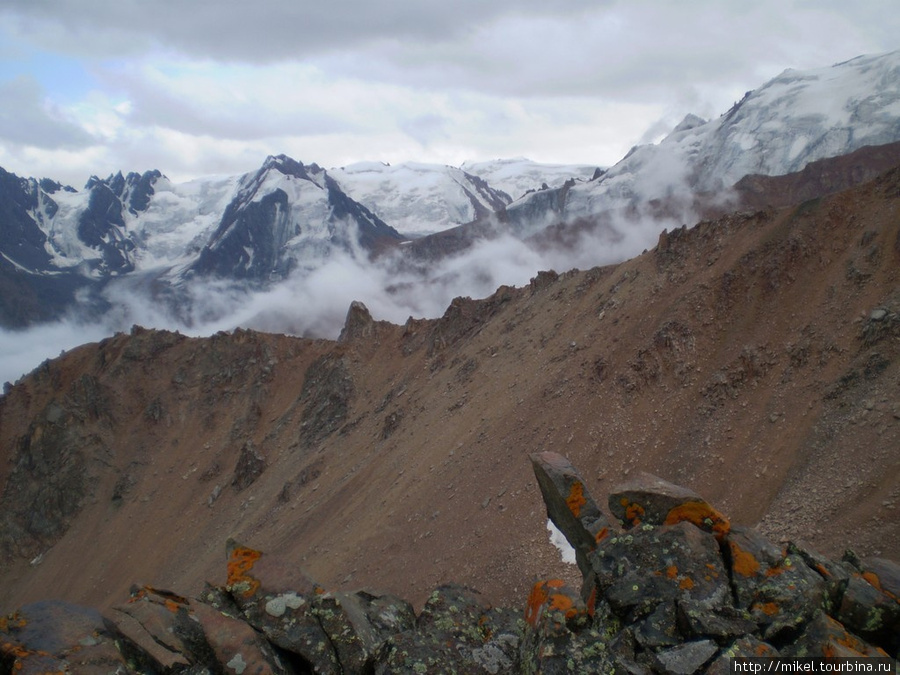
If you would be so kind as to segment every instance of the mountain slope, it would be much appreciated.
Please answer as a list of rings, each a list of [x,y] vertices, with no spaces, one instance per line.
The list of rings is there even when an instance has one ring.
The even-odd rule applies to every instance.
[[[566,452],[598,494],[639,469],[694,488],[742,524],[757,525],[776,538],[803,536],[829,555],[848,544],[860,554],[898,558],[900,442],[900,224],[900,171],[894,170],[869,185],[788,208],[735,214],[664,234],[655,249],[619,265],[563,274],[540,273],[527,288],[501,288],[487,300],[456,299],[439,320],[410,320],[402,327],[372,320],[361,306],[352,307],[340,343],[241,331],[200,339],[141,329],[76,349],[36,370],[0,399],[0,482],[3,486],[0,547],[7,559],[0,587],[5,610],[48,595],[96,605],[119,600],[133,581],[195,593],[206,578],[219,581],[222,542],[231,535],[259,549],[280,552],[329,588],[365,586],[400,591],[417,604],[442,580],[477,586],[497,602],[519,602],[535,578],[566,574],[550,542],[527,455],[546,448]]]

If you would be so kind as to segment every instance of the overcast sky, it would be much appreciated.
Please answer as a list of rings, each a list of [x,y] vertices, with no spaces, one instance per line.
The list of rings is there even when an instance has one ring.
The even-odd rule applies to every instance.
[[[807,69],[900,48],[900,17],[895,0],[755,0],[751,3],[728,0],[339,0],[335,2],[293,0],[0,0],[0,166],[22,176],[48,176],[81,188],[89,175],[157,168],[177,182],[205,174],[233,174],[256,169],[268,154],[286,153],[303,162],[332,167],[363,160],[432,162],[459,165],[462,161],[524,156],[543,162],[613,165],[636,143],[656,140],[690,111],[708,118],[722,113],[744,94],[787,68]]]

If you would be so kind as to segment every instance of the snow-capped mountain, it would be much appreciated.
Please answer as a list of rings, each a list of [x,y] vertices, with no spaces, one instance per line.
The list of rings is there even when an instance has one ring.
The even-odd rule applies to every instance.
[[[586,182],[602,175],[604,169],[595,165],[576,165],[540,163],[524,158],[514,158],[477,162],[464,162],[460,168],[465,171],[480,177],[496,189],[502,190],[516,200],[530,192],[550,188],[559,188],[572,179],[579,182]]]
[[[681,201],[687,210],[693,193],[722,191],[747,174],[782,175],[797,171],[812,161],[847,154],[863,146],[884,144],[900,140],[900,51],[882,55],[861,57],[826,68],[804,71],[788,70],[758,89],[747,93],[744,98],[719,118],[707,121],[690,114],[659,144],[635,147],[626,157],[595,180],[585,183],[573,183],[556,190],[528,194],[507,209],[520,237],[532,234],[551,222],[568,221],[600,214],[632,211],[653,200]]]
[[[417,237],[437,232],[478,219],[505,207],[512,201],[510,195],[494,187],[474,172],[439,164],[407,163],[392,165],[376,162],[362,162],[330,170],[329,174],[350,197],[364,205],[407,237]]]
[[[314,268],[328,258],[333,249],[373,251],[387,241],[396,243],[404,239],[399,233],[341,190],[328,173],[316,165],[305,166],[287,156],[269,157],[257,172],[242,177],[218,224],[197,258],[187,268],[187,274],[209,274],[236,279],[264,280],[281,278],[296,267]]]
[[[5,202],[20,205],[16,212],[3,220],[8,229],[15,222],[16,232],[4,233],[2,255],[7,262],[30,272],[58,272],[75,268],[96,279],[170,266],[175,271],[261,279],[322,257],[331,244],[372,248],[382,237],[400,242],[402,236],[342,192],[324,170],[314,164],[307,166],[283,155],[267,158],[259,170],[236,177],[211,177],[175,185],[158,171],[114,175],[102,180],[93,176],[81,192],[46,180],[19,179],[7,173]]]

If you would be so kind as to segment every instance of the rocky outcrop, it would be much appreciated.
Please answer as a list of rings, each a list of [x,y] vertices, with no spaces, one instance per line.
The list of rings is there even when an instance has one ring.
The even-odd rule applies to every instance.
[[[831,658],[866,657],[896,660],[900,646],[900,565],[884,559],[861,560],[848,552],[841,561],[830,561],[799,542],[781,549],[751,529],[735,526],[694,492],[643,473],[608,497],[616,522],[604,515],[587,491],[582,478],[564,456],[547,451],[531,457],[549,515],[577,549],[585,582],[580,592],[555,578],[536,582],[523,610],[492,608],[475,590],[452,584],[437,587],[419,614],[402,598],[367,591],[329,592],[308,578],[293,561],[228,540],[227,581],[192,598],[147,586],[133,587],[129,598],[103,618],[97,611],[59,602],[35,602],[0,621],[0,672],[157,673],[551,673],[574,672],[655,673],[727,673],[735,657]]]
[[[562,526],[580,516],[589,498],[573,499],[573,493],[585,494],[567,459],[555,453],[545,452],[531,457],[551,518],[589,562],[581,594],[563,590],[560,582],[542,581],[535,586],[526,613],[530,630],[525,643],[554,644],[554,649],[522,654],[538,672],[562,672],[573,659],[586,670],[608,672],[729,672],[729,659],[737,656],[830,657],[897,657],[900,646],[900,602],[892,589],[900,565],[879,559],[859,560],[850,552],[839,562],[828,560],[798,542],[780,548],[752,529],[731,525],[727,518],[693,492],[645,473],[610,493],[609,506],[619,525],[597,536],[596,545],[586,552],[582,534]],[[569,507],[570,515],[561,512],[560,503]]]

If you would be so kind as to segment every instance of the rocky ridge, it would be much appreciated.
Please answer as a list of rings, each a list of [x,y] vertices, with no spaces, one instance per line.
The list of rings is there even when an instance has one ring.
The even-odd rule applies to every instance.
[[[578,471],[562,455],[547,451],[530,457],[549,516],[575,546],[584,577],[580,593],[558,578],[535,582],[524,609],[494,608],[475,590],[451,583],[435,588],[417,616],[411,604],[399,597],[365,590],[330,592],[309,579],[293,562],[231,541],[227,545],[227,583],[207,586],[196,598],[147,586],[134,586],[127,601],[106,613],[66,603],[47,601],[29,605],[0,620],[0,673],[74,672],[161,673],[551,673],[731,673],[731,659],[755,657],[896,659],[900,648],[900,565],[884,559],[860,559],[851,552],[833,562],[798,541],[781,548],[751,528],[737,527],[696,493],[645,473],[609,494],[610,519],[595,503]]]

